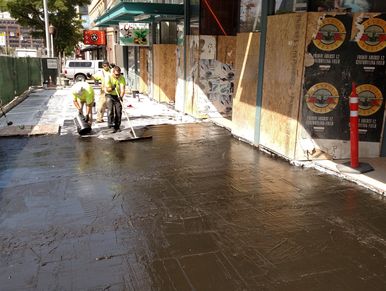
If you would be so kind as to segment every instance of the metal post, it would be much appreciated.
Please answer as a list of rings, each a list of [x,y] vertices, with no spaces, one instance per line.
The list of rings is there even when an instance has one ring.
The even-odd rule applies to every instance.
[[[184,83],[183,81],[184,87],[183,92],[182,113],[185,113],[185,109],[187,86],[187,56],[187,45],[188,47],[187,41],[187,37],[190,33],[190,0],[185,0],[184,3],[184,26],[183,39],[184,37],[183,46],[183,77]]]
[[[54,53],[53,42],[53,34],[50,34],[50,39],[51,53],[51,57],[54,57]]]
[[[9,49],[10,43],[9,34],[8,25],[6,25],[6,37],[5,35],[6,41],[6,54],[9,55]]]
[[[44,16],[45,28],[46,46],[47,52],[47,56],[50,57],[51,55],[51,48],[50,41],[49,30],[49,26],[48,9],[47,0],[43,0]]]
[[[275,0],[268,0],[266,1],[262,1],[262,8],[260,24],[261,29],[260,36],[259,62],[258,69],[257,91],[256,102],[255,130],[254,141],[254,145],[259,145],[260,141],[260,134],[261,112],[262,103],[263,87],[264,67],[265,55],[265,51],[267,31],[268,15],[274,14]]]
[[[136,45],[136,47],[134,47],[134,63],[135,75],[134,86],[135,90],[139,90],[139,86],[138,85],[139,81],[138,70],[138,59],[139,49]]]
[[[54,50],[53,35],[55,31],[55,27],[51,24],[49,26],[50,42],[51,51],[51,55],[48,56],[50,57],[54,57]]]

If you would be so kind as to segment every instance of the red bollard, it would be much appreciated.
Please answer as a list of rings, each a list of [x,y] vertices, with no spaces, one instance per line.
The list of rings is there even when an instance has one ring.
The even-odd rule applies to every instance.
[[[358,131],[359,116],[358,112],[359,106],[358,107],[359,99],[356,90],[356,86],[354,82],[352,84],[352,90],[351,94],[349,98],[350,110],[350,143],[351,149],[350,147],[351,157],[351,167],[354,168],[358,168],[359,166],[359,153],[358,149],[359,145],[359,129]]]
[[[343,173],[347,173],[358,174],[365,173],[374,170],[372,166],[367,163],[360,163],[359,160],[359,128],[358,130],[359,124],[359,98],[356,91],[356,85],[353,81],[352,86],[352,91],[349,98],[350,116],[350,153],[351,161],[346,163],[340,164],[336,166],[339,171]]]

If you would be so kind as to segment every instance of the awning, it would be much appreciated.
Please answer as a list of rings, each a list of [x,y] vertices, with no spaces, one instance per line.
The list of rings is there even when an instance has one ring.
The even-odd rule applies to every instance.
[[[132,2],[125,2],[125,0],[121,0],[118,4],[108,10],[102,15],[95,20],[95,27],[105,27],[117,25],[121,22],[150,22],[163,19],[168,19],[169,21],[173,19],[175,20],[183,17],[184,13],[184,4],[168,4],[154,3]],[[141,17],[141,15],[145,16],[149,18]],[[143,18],[137,21],[135,20],[139,18]]]

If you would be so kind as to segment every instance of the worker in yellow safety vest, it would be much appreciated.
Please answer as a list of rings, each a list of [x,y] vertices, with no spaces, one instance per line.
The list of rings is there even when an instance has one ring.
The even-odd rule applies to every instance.
[[[91,76],[91,78],[100,82],[101,86],[100,94],[97,105],[97,110],[96,123],[100,123],[104,122],[103,117],[107,107],[106,98],[106,83],[110,77],[111,74],[109,61],[105,60],[102,64],[102,70],[99,71],[95,74]]]
[[[113,131],[114,132],[120,131],[121,120],[122,114],[122,106],[123,98],[125,94],[125,88],[126,82],[124,76],[122,76],[120,67],[116,66],[112,70],[111,76],[106,84],[107,114],[108,118],[107,122],[109,128],[114,128]]]
[[[71,89],[71,91],[73,99],[73,103],[76,108],[77,109],[79,114],[85,115],[85,119],[91,126],[92,122],[92,109],[94,102],[94,91],[93,87],[89,84],[87,82],[83,81],[84,82],[78,82],[73,85]],[[83,114],[83,108],[86,103],[86,115]]]

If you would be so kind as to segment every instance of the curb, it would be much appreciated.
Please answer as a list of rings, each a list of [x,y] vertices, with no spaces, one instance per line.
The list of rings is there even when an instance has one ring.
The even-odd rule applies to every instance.
[[[300,162],[296,163],[296,165],[315,169],[321,172],[328,174],[333,175],[351,182],[355,183],[384,197],[386,194],[386,188],[385,184],[377,180],[363,174],[355,173],[345,173],[339,172],[336,167],[338,164],[330,160],[319,160],[321,161],[309,162],[304,163]]]
[[[28,90],[24,91],[21,95],[14,97],[10,102],[3,106],[2,106],[4,113],[7,113],[16,106],[26,99],[32,92],[34,90],[40,87],[31,86]],[[0,117],[4,116],[3,115],[0,111]]]

